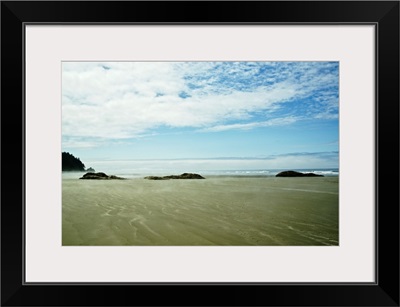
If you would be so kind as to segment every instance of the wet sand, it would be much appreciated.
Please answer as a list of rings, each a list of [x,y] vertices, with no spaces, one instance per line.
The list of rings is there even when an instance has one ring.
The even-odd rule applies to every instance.
[[[204,246],[216,245],[235,246],[247,246],[252,245],[267,246],[284,245],[288,246],[325,245],[339,245],[338,217],[339,213],[338,194],[338,177],[304,178],[250,177],[210,177],[204,180],[165,180],[157,181],[142,179],[114,180],[93,180],[63,179],[62,196],[62,242],[63,246],[78,245],[117,246],[123,245]]]

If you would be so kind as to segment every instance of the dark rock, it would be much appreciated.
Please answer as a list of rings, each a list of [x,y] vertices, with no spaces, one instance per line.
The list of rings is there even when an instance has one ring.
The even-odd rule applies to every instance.
[[[177,176],[177,175],[166,176],[167,178],[174,179],[205,179],[205,178],[198,174],[192,173],[184,173],[182,174]]]
[[[104,179],[124,179],[126,178],[118,177],[114,175],[109,176],[102,172],[94,173],[89,172],[89,173],[84,174],[80,179],[95,179],[99,180]]]
[[[322,175],[311,173],[303,173],[295,171],[284,171],[277,174],[276,177],[325,177]]]
[[[89,167],[86,171],[86,172],[95,173],[95,170],[91,167]]]
[[[144,177],[144,179],[153,180],[168,180],[169,178],[162,177],[158,176],[146,176],[148,177]]]
[[[205,179],[205,178],[198,174],[192,173],[184,173],[180,175],[172,175],[160,177],[161,176],[151,176],[145,177],[145,179],[154,180],[159,180],[178,179]]]

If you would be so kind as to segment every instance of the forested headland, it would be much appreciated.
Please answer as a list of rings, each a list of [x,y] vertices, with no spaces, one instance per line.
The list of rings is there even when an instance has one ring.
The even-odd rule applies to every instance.
[[[78,158],[68,152],[62,152],[62,171],[85,171],[85,165],[81,162],[80,158]]]

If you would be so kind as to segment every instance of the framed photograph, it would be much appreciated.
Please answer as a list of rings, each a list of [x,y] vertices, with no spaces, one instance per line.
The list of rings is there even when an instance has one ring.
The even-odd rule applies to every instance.
[[[1,304],[5,306],[120,306],[124,305],[333,306],[399,306],[399,1],[332,2],[328,1],[189,2],[107,2],[23,2],[3,1],[1,5],[2,47],[2,143]]]

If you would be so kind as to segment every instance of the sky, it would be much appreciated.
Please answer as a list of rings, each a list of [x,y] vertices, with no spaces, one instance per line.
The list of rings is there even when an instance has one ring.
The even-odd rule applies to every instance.
[[[247,161],[262,161],[258,166],[282,168],[286,165],[319,168],[338,168],[339,134],[339,62],[62,62],[62,151],[67,151],[85,161],[133,160],[140,159],[198,159]]]

